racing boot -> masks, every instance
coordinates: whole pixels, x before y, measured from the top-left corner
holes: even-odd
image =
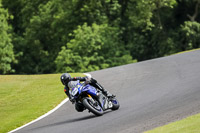
[[[108,92],[110,91],[108,91],[102,87],[99,83],[96,82],[92,85],[94,86],[100,90],[101,90],[103,94],[109,98],[111,97],[115,97],[116,96],[110,93]]]
[[[116,96],[112,94],[108,91],[104,89],[102,92],[103,92],[103,94],[109,98],[114,98]]]

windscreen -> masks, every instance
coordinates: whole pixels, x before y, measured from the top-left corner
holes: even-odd
[[[75,88],[76,86],[79,82],[80,81],[71,81],[68,83],[68,87],[71,89]]]

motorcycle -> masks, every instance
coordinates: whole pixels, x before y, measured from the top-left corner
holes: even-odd
[[[70,88],[70,90],[69,92],[74,100],[81,106],[83,110],[88,109],[90,113],[91,112],[97,116],[99,116],[103,115],[104,111],[109,110],[107,109],[116,110],[120,107],[120,105],[118,101],[115,97],[106,97],[102,92],[98,90],[94,87],[89,84],[83,83],[78,82],[80,81],[70,81],[73,82],[70,84],[74,87]]]

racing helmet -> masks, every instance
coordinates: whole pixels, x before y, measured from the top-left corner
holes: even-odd
[[[63,85],[68,85],[68,81],[69,82],[71,78],[70,74],[66,73],[62,74],[60,78]]]

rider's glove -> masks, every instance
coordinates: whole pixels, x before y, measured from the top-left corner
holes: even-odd
[[[97,83],[96,79],[92,78],[91,78],[90,82],[93,83]]]
[[[91,79],[91,77],[87,76],[86,77],[86,83],[90,83]]]

